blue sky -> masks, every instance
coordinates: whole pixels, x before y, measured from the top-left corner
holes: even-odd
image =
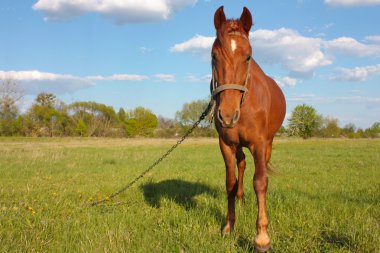
[[[172,118],[185,102],[208,98],[210,75],[210,52],[215,33],[213,22],[214,11],[222,4],[228,18],[239,18],[244,5],[250,9],[255,23],[249,36],[253,47],[253,56],[266,73],[280,84],[286,96],[288,116],[296,105],[306,103],[316,108],[319,113],[339,119],[341,126],[351,122],[360,127],[369,127],[374,121],[380,121],[380,25],[380,0],[275,0],[271,1],[237,0],[220,1],[212,0],[64,0],[15,1],[11,0],[1,0],[0,7],[0,79],[13,78],[26,94],[20,108],[27,109],[40,91],[53,92],[61,100],[67,103],[78,101],[94,101],[111,105],[117,110],[122,107],[128,110],[140,105],[148,108],[158,115]]]

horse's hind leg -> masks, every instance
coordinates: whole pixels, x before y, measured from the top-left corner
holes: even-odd
[[[237,193],[236,195],[238,199],[244,202],[244,192],[243,183],[244,173],[246,166],[245,155],[242,149],[242,147],[239,147],[236,154],[236,158],[238,170],[238,186]]]
[[[266,163],[268,164],[271,158],[272,148],[273,139],[272,139],[268,141],[267,146],[266,159]]]

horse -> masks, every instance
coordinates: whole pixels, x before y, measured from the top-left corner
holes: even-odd
[[[267,173],[271,156],[273,139],[281,126],[285,117],[286,107],[285,97],[276,82],[271,77],[267,76],[252,57],[252,50],[249,38],[249,33],[253,24],[252,15],[245,6],[239,19],[227,19],[222,5],[216,11],[214,15],[214,24],[216,31],[216,38],[213,44],[211,53],[212,59],[212,76],[210,87],[212,97],[215,102],[215,108],[213,112],[215,116],[215,126],[219,136],[219,146],[224,160],[226,171],[226,186],[228,205],[226,224],[221,232],[226,235],[230,234],[234,227],[235,221],[235,199],[244,200],[243,179],[246,163],[243,147],[247,148],[254,157],[255,172],[253,178],[253,185],[257,200],[258,210],[256,225],[256,235],[254,239],[254,248],[262,253],[271,249],[268,231],[268,220],[266,208],[266,194],[268,186],[268,178]],[[238,170],[238,178],[236,178],[236,166]]]

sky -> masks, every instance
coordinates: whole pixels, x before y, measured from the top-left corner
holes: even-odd
[[[211,74],[210,54],[215,35],[213,17],[217,8],[223,4],[227,18],[239,18],[245,5],[251,12],[255,23],[249,35],[253,51],[253,57],[268,76],[274,78],[281,87],[286,97],[288,118],[295,106],[305,103],[312,106],[322,115],[338,119],[341,126],[352,123],[365,129],[380,120],[380,0],[225,0],[25,0],[0,0],[0,79],[14,79],[25,95],[19,106],[25,112],[39,92],[52,92],[65,103],[80,101],[94,101],[113,106],[117,112],[121,107],[127,110],[140,106],[151,109],[156,115],[173,118],[184,103],[200,99],[208,99]]]

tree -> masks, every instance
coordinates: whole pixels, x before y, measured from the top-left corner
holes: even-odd
[[[75,126],[75,131],[77,135],[84,136],[112,136],[117,135],[118,130],[119,126],[117,125],[119,121],[118,117],[112,106],[107,106],[107,105],[94,102],[76,102],[69,105],[69,110],[72,116]]]
[[[370,129],[372,129],[370,130],[374,133],[375,137],[380,137],[380,122],[377,122],[373,123],[373,124]]]
[[[343,136],[350,138],[354,138],[355,136],[356,126],[352,123],[348,123],[350,124],[346,124],[341,130]]]
[[[156,137],[162,137],[166,138],[171,137],[175,137],[178,133],[178,128],[174,120],[172,119],[166,118],[162,116],[159,116],[158,119],[158,125],[155,134]]]
[[[199,118],[207,106],[209,102],[208,100],[197,100],[192,102],[184,104],[181,111],[177,111],[175,116],[175,120],[180,124],[183,126],[187,126],[189,127],[193,125]],[[200,127],[208,127],[212,124],[208,121],[204,121],[200,123]]]
[[[282,125],[278,131],[277,131],[276,135],[280,136],[284,136],[282,135],[286,134],[286,128],[283,126]]]
[[[328,138],[335,138],[340,136],[342,131],[341,130],[339,126],[339,122],[338,119],[330,117],[324,117],[322,121],[322,125],[318,132],[318,136]]]
[[[209,102],[208,100],[197,100],[192,102],[183,104],[182,110],[176,112],[175,121],[178,123],[182,130],[182,132],[186,132],[189,128],[193,126],[196,121],[198,121],[202,113],[203,113]],[[198,128],[194,129],[192,136],[215,136],[217,135],[216,131],[210,121],[204,120],[199,124]]]
[[[17,103],[23,98],[23,94],[20,90],[17,84],[14,80],[10,79],[6,79],[1,81],[0,88],[0,135],[8,135],[6,136],[13,135],[19,133],[20,129],[19,111],[18,112]]]
[[[50,93],[47,93],[43,92],[38,94],[35,100],[37,105],[41,106],[42,107],[53,108],[55,105],[56,101],[56,97],[54,94]]]
[[[67,112],[67,107],[64,103],[57,100],[55,94],[43,92],[38,94],[33,104],[25,116],[23,120],[23,130],[25,135],[34,136],[61,136],[68,135],[72,124]]]
[[[315,109],[311,106],[304,104],[295,107],[293,111],[289,120],[288,131],[289,136],[298,136],[304,138],[304,139],[312,137],[314,133],[318,130],[321,125],[322,121],[322,116],[318,115]]]
[[[122,108],[120,108],[118,114],[118,118],[120,122],[125,122],[126,120],[126,113],[124,109]]]
[[[380,137],[380,122],[376,122],[369,128],[365,129],[364,133],[365,137],[370,138],[376,138]]]
[[[154,136],[154,132],[158,125],[158,121],[156,115],[150,110],[142,107],[138,107],[131,110],[126,113],[125,127],[126,135],[129,137],[141,136],[142,137],[150,137]]]

